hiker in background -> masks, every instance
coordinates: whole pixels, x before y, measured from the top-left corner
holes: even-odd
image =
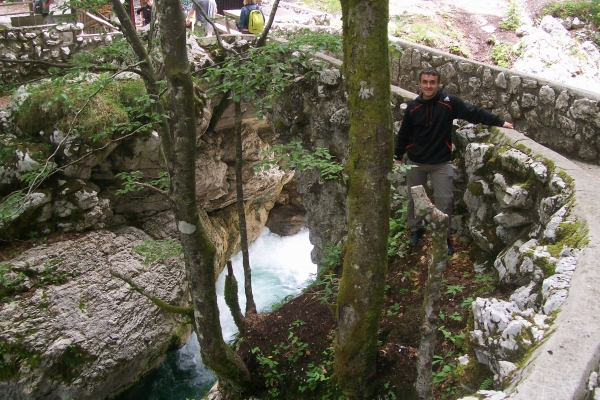
[[[37,14],[41,14],[44,18],[44,22],[47,23],[52,23],[55,21],[51,20],[48,20],[48,16],[50,12],[50,5],[55,1],[53,0],[35,0],[34,3],[34,13]]]
[[[196,25],[195,30],[197,32],[202,36],[213,36],[213,27],[207,21],[203,16],[198,7],[197,3],[199,3],[203,10],[205,15],[210,19],[214,19],[215,14],[217,7],[216,0],[199,0],[198,2],[194,2],[194,9],[196,21]]]
[[[251,33],[255,34],[263,31],[265,18],[263,13],[261,7],[257,5],[255,0],[244,0],[244,5],[241,9],[240,16],[240,21],[236,23],[237,27],[241,32],[246,33]],[[252,12],[256,10],[259,12]]]
[[[432,68],[426,68],[419,73],[420,96],[408,103],[398,135],[395,152],[395,163],[399,165],[405,152],[408,159],[407,164],[412,167],[406,173],[407,186],[409,190],[407,217],[410,230],[409,245],[416,246],[425,231],[425,222],[421,216],[414,213],[414,205],[410,191],[412,186],[427,185],[428,175],[432,182],[434,202],[436,208],[448,215],[450,223],[452,215],[454,170],[452,160],[452,128],[454,119],[463,119],[469,122],[513,129],[513,125],[494,114],[465,102],[456,96],[440,91],[440,73]],[[448,256],[455,252],[451,242],[450,224],[447,235]]]
[[[143,26],[150,24],[152,16],[152,12],[153,0],[147,0],[146,3],[137,10],[136,13],[141,15],[143,19]]]

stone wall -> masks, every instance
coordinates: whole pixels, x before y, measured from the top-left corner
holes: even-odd
[[[489,110],[512,122],[517,130],[523,132],[537,142],[570,157],[598,163],[600,148],[600,114],[598,106],[600,94],[588,92],[534,76],[470,60],[437,50],[398,39],[392,38],[393,43],[402,50],[401,54],[392,58],[392,80],[393,84],[419,94],[418,75],[420,70],[431,66],[439,70],[444,91],[458,95],[466,101]]]
[[[34,60],[52,63],[63,63],[69,60],[72,54],[79,51],[92,49],[112,42],[112,34],[99,34],[89,35],[83,34],[83,23],[73,24],[64,23],[59,25],[45,25],[14,28],[7,30],[0,30],[0,59],[9,60],[15,60],[15,62],[0,61],[0,73],[5,81],[15,80],[21,82],[45,73],[49,66],[42,63],[25,63],[16,61]]]

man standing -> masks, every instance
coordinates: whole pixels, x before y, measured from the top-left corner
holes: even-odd
[[[150,24],[152,16],[152,12],[153,0],[146,0],[148,1],[135,12],[139,15],[140,13],[142,16],[143,22],[143,26]]]
[[[419,83],[422,93],[407,106],[399,133],[395,152],[396,164],[401,163],[402,156],[407,153],[408,165],[413,167],[407,171],[407,187],[426,185],[428,175],[433,185],[434,205],[451,219],[453,202],[453,175],[451,134],[453,119],[463,119],[469,122],[508,128],[513,128],[512,124],[491,113],[464,102],[459,97],[439,91],[440,77],[438,71],[432,68],[426,68],[419,73]],[[409,244],[413,246],[417,244],[425,231],[423,217],[414,215],[414,204],[409,193],[408,200],[408,226],[410,230]],[[455,251],[450,241],[450,226],[448,232],[448,254],[452,255]]]
[[[194,2],[194,6],[196,22],[196,29],[200,34],[202,36],[213,36],[213,27],[207,21],[202,14],[197,4],[199,3],[206,16],[210,19],[214,19],[215,14],[217,7],[216,0],[199,0],[198,2]]]

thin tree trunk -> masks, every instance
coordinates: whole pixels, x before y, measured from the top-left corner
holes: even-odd
[[[342,0],[343,44],[344,50],[343,71],[348,93],[350,116],[350,153],[345,172],[348,176],[348,237],[345,248],[343,273],[338,294],[338,322],[339,326],[335,349],[334,370],[340,387],[349,399],[371,399],[372,389],[369,384],[376,371],[377,342],[381,310],[383,301],[387,268],[387,240],[389,229],[390,203],[390,183],[387,177],[392,167],[393,149],[389,57],[387,27],[389,16],[388,0]]]
[[[421,328],[421,340],[419,348],[417,363],[417,376],[416,389],[420,398],[426,400],[433,400],[432,365],[436,340],[436,336],[439,323],[439,317],[442,277],[448,259],[447,255],[448,247],[447,242],[448,216],[440,211],[431,203],[422,185],[410,188],[414,203],[415,213],[420,214],[426,212],[426,218],[430,224],[430,230],[433,241],[433,252],[428,264],[428,280],[425,288],[424,299],[424,319]]]
[[[179,231],[186,263],[186,271],[194,308],[194,318],[203,360],[217,375],[221,384],[230,392],[237,393],[242,392],[247,386],[250,380],[250,375],[245,365],[223,341],[216,296],[214,270],[215,247],[207,235],[199,215],[195,194],[196,131],[194,94],[187,56],[185,25],[185,19],[179,0],[161,0],[157,5],[157,19],[162,29],[161,42],[167,80],[168,125],[165,123],[167,116],[162,111],[163,119],[159,132],[170,175],[170,197]],[[148,92],[159,100],[157,87],[149,59],[141,43],[129,18],[120,18],[124,10],[119,0],[111,0],[125,30],[127,38],[133,43],[133,47],[140,60],[145,61],[142,67],[149,70],[145,79]]]
[[[224,293],[225,301],[230,310],[235,323],[242,337],[244,333],[244,317],[241,312],[241,309],[239,303],[238,290],[238,286],[237,281],[233,273],[232,261],[228,260],[227,263],[227,276],[226,276]]]
[[[236,179],[237,210],[238,214],[244,274],[244,285],[246,300],[246,317],[250,314],[256,313],[256,306],[253,297],[251,279],[251,272],[249,258],[246,219],[244,205],[243,180],[242,178],[243,156],[241,121],[242,123],[241,110],[241,106],[239,101],[235,101],[235,119],[236,163],[235,167]]]

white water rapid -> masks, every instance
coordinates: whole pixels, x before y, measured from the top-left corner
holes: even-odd
[[[309,232],[305,229],[293,236],[283,237],[272,233],[265,227],[260,236],[249,248],[253,293],[259,312],[269,311],[271,305],[290,295],[296,295],[307,285],[317,272],[317,266],[311,262],[310,254],[313,246],[309,243]],[[144,377],[133,387],[117,399],[121,400],[174,400],[199,399],[209,390],[215,380],[214,374],[201,362],[198,340],[193,333],[186,345],[179,350],[170,354],[161,366]],[[226,341],[232,340],[238,331],[223,297],[225,276],[228,270],[225,269],[218,279],[216,287],[223,335]],[[238,282],[240,304],[241,310],[245,309],[244,279],[241,252],[232,259],[234,274]]]

